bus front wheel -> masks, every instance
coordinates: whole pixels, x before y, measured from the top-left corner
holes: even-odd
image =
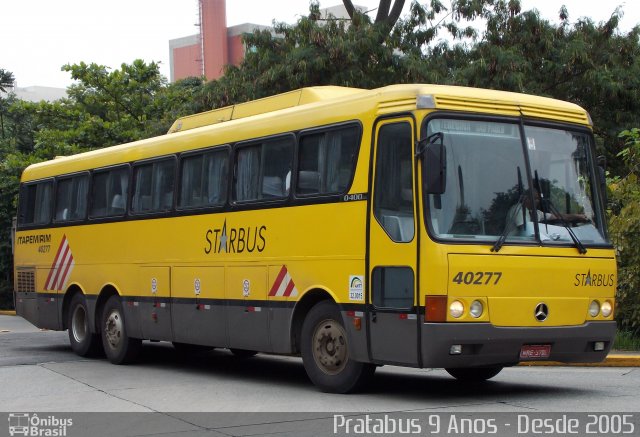
[[[110,362],[114,364],[125,364],[134,361],[138,356],[141,346],[141,340],[132,338],[128,336],[123,309],[119,296],[114,295],[109,298],[104,307],[102,315],[102,327],[101,331],[103,347],[106,355]]]
[[[375,371],[375,365],[353,361],[350,357],[348,340],[337,305],[329,301],[322,301],[315,305],[308,314],[303,323],[301,335],[301,353],[305,369],[312,382],[324,392],[339,393],[346,393],[358,390],[366,384]]]
[[[495,366],[491,367],[463,368],[446,368],[445,370],[452,376],[461,381],[468,382],[481,382],[492,378],[498,374],[504,368],[501,366]]]
[[[100,352],[101,344],[99,335],[92,333],[89,324],[88,310],[85,297],[82,293],[76,293],[73,297],[69,306],[67,324],[70,343],[72,349],[77,355],[85,357],[95,355]]]

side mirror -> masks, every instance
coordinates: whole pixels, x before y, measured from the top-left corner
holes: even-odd
[[[423,182],[423,187],[427,195],[428,194],[443,194],[446,189],[446,147],[441,143],[431,143],[427,145],[422,156]]]

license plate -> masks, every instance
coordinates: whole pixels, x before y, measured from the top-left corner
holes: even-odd
[[[547,359],[550,357],[551,345],[523,345],[520,352],[520,360],[526,360]]]

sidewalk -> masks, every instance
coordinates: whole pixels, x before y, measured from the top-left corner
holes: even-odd
[[[561,366],[584,367],[640,367],[640,352],[632,351],[611,351],[610,353],[604,361],[599,363],[572,363],[570,364],[550,361],[530,362],[523,362],[518,365],[523,366]],[[0,310],[0,315],[12,316],[16,315],[16,311]]]

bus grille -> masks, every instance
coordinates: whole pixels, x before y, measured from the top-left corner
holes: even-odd
[[[35,292],[35,269],[18,269],[15,287],[17,292]]]

